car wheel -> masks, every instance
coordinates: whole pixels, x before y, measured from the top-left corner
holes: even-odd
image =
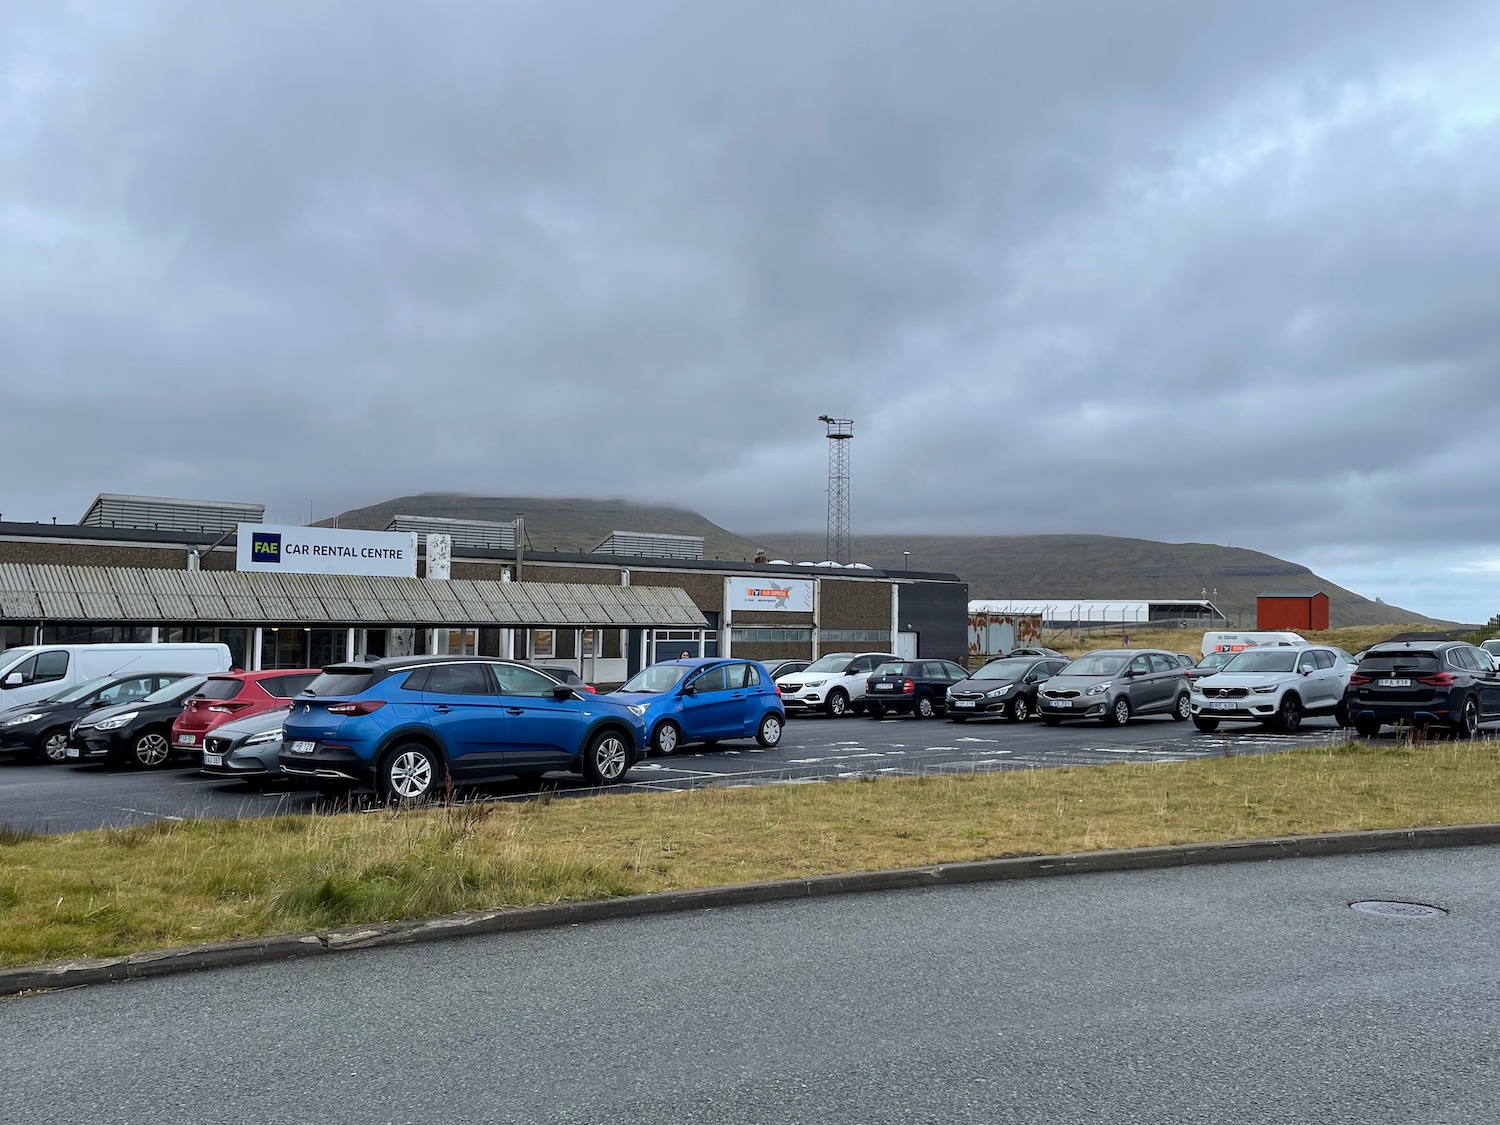
[[[883,718],[886,712],[884,706],[877,704],[872,704],[867,707],[867,713],[871,718],[879,720]]]
[[[676,753],[681,743],[681,730],[672,720],[664,720],[656,729],[652,737],[652,747],[655,752],[664,756],[670,756]]]
[[[605,730],[596,735],[583,755],[582,774],[593,785],[600,786],[618,783],[629,768],[630,762],[629,746],[622,735],[612,730]]]
[[[140,734],[131,746],[131,762],[140,768],[153,769],[162,768],[169,762],[171,755],[170,744],[165,733],[158,729],[148,729]]]
[[[756,736],[758,742],[762,747],[769,748],[775,747],[780,741],[783,731],[783,722],[780,714],[770,713],[763,717],[759,725]]]
[[[1177,721],[1187,721],[1191,716],[1191,702],[1188,693],[1184,692],[1178,696],[1172,714],[1173,719]]]
[[[1288,734],[1295,733],[1301,726],[1303,714],[1300,698],[1289,692],[1284,695],[1275,720],[1275,729],[1282,733]]]
[[[914,713],[917,718],[924,719],[931,719],[935,714],[936,710],[933,701],[930,696],[923,695],[918,697],[914,705]]]
[[[1342,701],[1337,705],[1333,713],[1334,720],[1339,728],[1347,728],[1350,724],[1350,717],[1346,704]]]
[[[61,727],[43,733],[38,740],[39,757],[44,761],[59,763],[66,760],[66,749],[68,737],[67,728]]]
[[[1218,719],[1195,716],[1192,721],[1195,727],[1200,731],[1206,733],[1210,733],[1218,729],[1220,722]]]
[[[1354,719],[1353,724],[1356,733],[1364,738],[1373,738],[1378,736],[1382,724],[1372,719],[1361,717]]]
[[[377,781],[377,791],[385,801],[415,804],[432,800],[443,780],[441,763],[436,753],[420,743],[411,742],[398,745],[383,761]]]
[[[1477,702],[1473,696],[1467,696],[1464,700],[1457,719],[1451,726],[1452,735],[1456,739],[1471,739],[1475,737],[1478,731],[1479,721]]]
[[[1008,710],[1009,718],[1014,722],[1020,723],[1026,721],[1030,716],[1030,709],[1027,699],[1023,696],[1019,696],[1010,703]]]
[[[841,718],[847,715],[849,707],[849,701],[846,693],[836,688],[828,697],[824,705],[826,714],[831,718]]]
[[[1049,727],[1055,727],[1059,726],[1062,720],[1059,716],[1043,715],[1042,720],[1045,725]]]
[[[1122,726],[1129,722],[1131,714],[1131,707],[1128,698],[1122,695],[1116,699],[1105,718],[1107,725]]]

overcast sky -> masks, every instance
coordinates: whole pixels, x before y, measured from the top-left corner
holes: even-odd
[[[1353,0],[1036,0],[512,2],[9,0],[0,19],[0,510],[6,518],[76,520],[98,491],[263,501],[282,523],[427,489],[676,501],[740,532],[823,527],[827,466],[822,412],[853,418],[852,519],[854,532],[1089,532],[1252,546],[1299,561],[1360,592],[1436,615],[1484,621],[1500,604],[1500,4]]]

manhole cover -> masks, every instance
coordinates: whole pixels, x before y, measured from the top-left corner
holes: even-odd
[[[1438,907],[1420,903],[1398,901],[1364,900],[1349,903],[1353,909],[1372,914],[1389,917],[1412,918],[1425,918],[1445,916],[1447,911]]]

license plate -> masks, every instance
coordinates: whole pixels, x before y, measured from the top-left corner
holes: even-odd
[[[893,690],[894,685],[887,683],[879,683],[874,685],[876,690],[885,691]]]
[[[1408,678],[1400,678],[1398,679],[1385,679],[1380,681],[1380,686],[1387,688],[1412,687],[1412,680]]]
[[[976,705],[974,701],[962,700],[956,700],[951,704],[955,707],[960,708],[972,708]]]
[[[223,766],[223,755],[210,753],[205,753],[203,757],[203,764],[206,766]]]
[[[66,758],[76,758],[80,757],[80,750],[76,747],[68,746],[70,747],[66,747],[65,754]]]
[[[179,734],[176,741],[180,744],[194,744],[196,740],[196,736],[192,734]]]
[[[314,751],[316,744],[314,741],[293,741],[290,746],[290,752],[300,754],[309,754]]]
[[[1047,706],[1054,708],[1072,708],[1072,701],[1068,700],[1047,700]]]
[[[1216,701],[1211,704],[1212,708],[1217,710],[1230,711],[1235,710],[1239,707],[1235,702],[1229,701]]]

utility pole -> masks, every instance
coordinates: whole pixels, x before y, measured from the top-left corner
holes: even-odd
[[[842,565],[848,565],[850,561],[850,495],[849,447],[853,434],[853,420],[820,415],[818,420],[826,424],[826,436],[829,442],[829,467],[826,545],[827,558]]]

